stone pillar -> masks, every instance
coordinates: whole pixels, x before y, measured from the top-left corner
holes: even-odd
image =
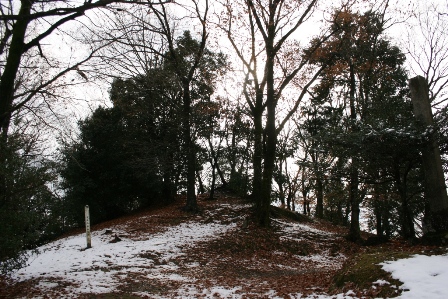
[[[427,231],[448,231],[448,199],[441,159],[440,150],[433,132],[431,132],[428,137],[427,141],[422,148],[422,155],[423,167],[425,178],[425,196],[429,206],[428,222],[424,224]],[[428,85],[425,78],[418,76],[410,79],[409,84],[414,114],[418,123],[426,127],[431,128],[434,124],[433,117],[429,97]]]

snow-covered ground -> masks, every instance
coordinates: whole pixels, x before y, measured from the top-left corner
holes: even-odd
[[[13,278],[24,280],[36,278],[48,278],[48,284],[45,280],[41,281],[41,287],[55,287],[54,279],[62,279],[73,284],[69,290],[71,294],[88,293],[100,293],[113,292],[130,272],[150,274],[152,278],[157,277],[165,278],[169,280],[186,280],[186,278],[179,276],[164,277],[164,272],[168,273],[177,266],[169,262],[172,258],[181,255],[184,247],[193,246],[195,242],[217,237],[233,227],[229,225],[223,225],[212,223],[206,224],[190,223],[186,222],[170,228],[163,233],[152,235],[148,238],[141,240],[133,240],[121,236],[126,235],[118,227],[113,228],[113,234],[120,235],[121,241],[111,243],[112,237],[99,231],[92,232],[92,248],[86,249],[86,238],[84,234],[66,238],[53,242],[39,248],[39,253],[31,255],[27,267],[21,269],[14,274]],[[156,259],[158,266],[154,265]]]
[[[404,283],[400,288],[406,290],[397,298],[404,299],[420,299],[424,298],[439,299],[448,298],[448,254],[443,255],[433,256],[418,255],[405,259],[401,259],[396,261],[383,263],[382,266],[385,271],[391,272],[393,277]]]
[[[114,292],[135,274],[137,279],[157,279],[179,283],[180,286],[170,298],[245,298],[240,287],[228,288],[218,285],[207,287],[195,284],[191,277],[182,276],[179,265],[172,261],[176,258],[184,255],[185,249],[193,247],[198,242],[217,238],[235,228],[235,224],[205,223],[190,221],[169,228],[164,232],[136,238],[126,237],[126,227],[112,227],[113,235],[107,235],[102,231],[92,232],[92,248],[85,250],[86,242],[84,234],[65,238],[48,244],[39,248],[39,253],[31,256],[28,265],[14,274],[13,278],[19,280],[39,279],[38,289],[50,291],[56,287],[65,291],[58,297],[75,298],[84,293],[107,293]],[[406,299],[426,298],[437,299],[447,299],[448,265],[448,255],[436,256],[417,255],[410,258],[381,264],[383,269],[392,273],[393,277],[405,283],[400,287],[405,290],[399,298]],[[303,224],[283,223],[287,239],[293,237],[300,230],[315,233],[327,238],[332,238],[331,234]],[[290,298],[341,299],[351,299],[358,298],[350,291],[344,294],[334,295],[317,294],[304,297],[300,294],[289,294]],[[311,255],[303,259],[318,259],[322,265],[335,262],[324,256]],[[166,298],[144,291],[134,291],[135,295],[150,298]],[[264,294],[266,298],[282,298],[274,291]],[[181,266],[192,268],[201,266],[197,263],[193,262]],[[114,243],[110,242],[116,233],[122,240]],[[379,280],[377,284],[388,283]]]

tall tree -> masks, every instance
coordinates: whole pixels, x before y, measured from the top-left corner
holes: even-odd
[[[193,100],[191,90],[194,78],[200,70],[200,65],[207,65],[206,52],[206,44],[208,36],[207,25],[208,27],[209,5],[208,0],[201,1],[197,0],[190,0],[188,3],[191,15],[199,21],[199,26],[200,36],[198,41],[192,38],[190,34],[186,32],[183,37],[179,38],[177,42],[166,6],[163,4],[158,5],[150,4],[149,7],[154,15],[158,22],[157,32],[160,34],[168,49],[166,54],[162,53],[165,61],[171,66],[171,70],[175,72],[182,87],[183,91],[182,101],[183,105],[183,112],[182,116],[183,124],[183,140],[186,154],[187,172],[187,200],[185,208],[188,211],[196,211],[198,210],[195,192],[196,164],[196,159],[195,144],[191,128],[192,122],[191,117]],[[212,80],[216,77],[212,76],[208,79]],[[203,96],[211,95],[206,93]]]
[[[248,0],[240,3],[240,7],[235,8],[235,3],[230,1],[223,1],[224,13],[222,17],[220,26],[227,36],[245,70],[246,76],[243,86],[243,92],[251,114],[254,128],[253,183],[253,195],[256,206],[256,216],[258,224],[262,226],[269,226],[270,222],[269,216],[270,212],[271,192],[277,146],[277,137],[291,116],[298,108],[309,87],[324,67],[319,69],[300,82],[298,74],[306,68],[308,59],[300,59],[298,44],[293,39],[293,35],[298,32],[300,27],[312,14],[317,4],[316,0],[303,1],[277,0],[256,1]],[[287,102],[286,91],[293,86],[297,87],[300,91],[293,101],[292,106],[287,112],[283,119],[278,119],[277,106],[279,102]],[[247,32],[248,36],[241,40],[239,32]]]
[[[41,117],[31,103],[37,99],[52,108],[48,99],[55,99],[55,89],[68,86],[72,83],[61,81],[70,71],[74,71],[82,78],[86,77],[85,73],[79,68],[85,63],[94,57],[102,47],[112,41],[106,41],[91,45],[85,56],[74,59],[76,50],[72,49],[73,58],[57,62],[52,59],[52,52],[54,52],[54,45],[50,46],[46,45],[47,41],[51,45],[51,38],[66,26],[84,15],[89,11],[102,8],[109,8],[113,3],[144,4],[140,1],[114,0],[80,1],[74,1],[56,0],[52,1],[23,0],[19,1],[5,1],[1,3],[0,14],[0,55],[2,62],[0,68],[0,164],[6,163],[6,155],[7,142],[14,114],[24,109],[29,109],[31,115]],[[7,201],[5,177],[0,174],[0,201]]]
[[[441,108],[445,106],[448,99],[448,49],[444,46],[448,41],[448,7],[444,4],[428,1],[419,3],[419,7],[412,12],[412,17],[408,20],[407,35],[401,37],[405,39],[404,43],[407,54],[409,67],[413,76],[423,76],[428,83],[429,97],[432,107]]]
[[[5,182],[6,200],[0,201],[0,273],[4,274],[25,265],[28,257],[24,249],[32,249],[58,234],[64,229],[64,219],[61,215],[61,204],[53,190],[49,187],[49,183],[56,183],[57,176],[55,163],[42,155],[42,150],[36,141],[38,136],[32,135],[25,136],[17,134],[10,134],[7,146],[2,153],[7,158],[5,163],[0,165],[0,174],[6,178]]]
[[[49,49],[43,45],[45,40],[68,23],[84,15],[91,10],[101,8],[106,8],[115,3],[142,4],[141,1],[107,0],[88,1],[82,2],[57,0],[46,3],[34,0],[21,0],[19,9],[15,6],[20,3],[15,1],[8,1],[1,4],[0,19],[2,28],[1,32],[0,53],[3,59],[0,86],[0,133],[7,135],[12,113],[25,105],[38,95],[44,93],[52,84],[70,71],[74,70],[94,56],[98,49],[92,44],[92,51],[84,58],[61,67],[52,65],[47,56]],[[27,69],[26,65],[21,65],[22,59],[28,54],[40,56],[52,67],[56,70],[55,74],[47,78],[38,75],[40,70]],[[36,74],[37,78],[41,77],[34,86],[25,90],[19,88],[24,82],[17,81],[17,76],[21,70]],[[166,1],[157,1],[161,4]]]
[[[341,29],[331,38],[322,44],[321,50],[315,55],[316,63],[322,63],[322,60],[332,65],[324,73],[322,80],[318,87],[319,90],[317,96],[339,101],[345,109],[346,140],[341,143],[347,143],[341,147],[342,151],[336,155],[344,154],[349,167],[349,193],[351,205],[350,239],[356,241],[360,239],[359,216],[361,202],[366,192],[360,192],[360,173],[363,160],[362,152],[363,128],[365,124],[374,125],[370,120],[377,116],[371,110],[385,107],[378,106],[377,103],[382,103],[386,100],[398,101],[403,99],[403,93],[406,76],[402,66],[404,61],[404,57],[397,48],[392,46],[384,37],[386,22],[383,11],[377,12],[369,11],[363,14],[352,13],[348,10],[337,11],[332,26]],[[334,95],[340,99],[333,99]],[[335,145],[340,142],[335,141]]]
[[[330,154],[330,150],[326,146],[325,141],[325,135],[329,137],[341,120],[342,108],[335,108],[317,99],[313,99],[309,106],[304,106],[301,111],[303,115],[300,120],[296,121],[296,140],[305,154],[299,162],[311,176],[314,188],[316,200],[316,208],[315,215],[319,218],[324,218],[324,201],[325,177],[329,176],[329,170],[336,156]]]
[[[177,182],[183,169],[180,138],[182,134],[179,118],[182,110],[179,102],[182,92],[180,87],[171,83],[170,77],[174,77],[173,73],[159,67],[151,70],[147,76],[138,76],[127,80],[117,79],[112,84],[110,97],[114,106],[110,108],[98,108],[91,116],[80,122],[80,140],[66,146],[63,151],[64,165],[61,174],[64,180],[66,200],[76,210],[87,204],[92,208],[92,220],[96,222],[118,216],[138,208],[159,202],[166,203],[172,201],[177,190]],[[74,219],[78,225],[83,219]]]
[[[108,14],[105,18],[104,26],[99,32],[95,32],[97,38],[114,41],[113,45],[102,52],[102,59],[110,66],[109,70],[104,70],[114,76],[127,76],[132,77],[138,74],[145,74],[152,65],[161,62],[175,74],[171,83],[180,86],[182,93],[183,112],[182,116],[183,140],[187,173],[187,197],[186,210],[197,211],[195,189],[197,162],[197,145],[195,141],[197,128],[193,118],[196,101],[209,101],[213,92],[217,77],[224,69],[224,57],[218,53],[213,53],[207,49],[209,6],[209,0],[189,0],[178,4],[173,1],[154,1],[150,3],[145,2],[146,6],[138,6],[117,15]],[[180,27],[191,29],[185,31]]]

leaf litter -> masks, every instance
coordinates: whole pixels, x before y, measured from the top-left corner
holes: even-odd
[[[85,249],[86,241],[85,234],[79,232],[52,242],[39,248],[39,253],[32,255],[26,267],[14,273],[11,277],[0,279],[0,297],[9,298],[227,298],[308,298],[328,299],[370,298],[365,291],[346,289],[332,289],[334,277],[351,257],[364,249],[345,240],[346,229],[323,222],[313,221],[302,223],[285,218],[273,219],[271,229],[259,228],[251,221],[252,209],[251,205],[239,198],[221,194],[217,200],[211,201],[199,198],[201,212],[197,214],[188,214],[181,211],[182,201],[166,207],[149,210],[92,227],[92,248]],[[372,284],[373,291],[380,284]]]

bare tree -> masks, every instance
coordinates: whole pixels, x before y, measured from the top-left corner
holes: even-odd
[[[113,41],[99,41],[88,46],[82,56],[77,49],[64,48],[58,49],[60,40],[54,42],[53,38],[64,36],[70,38],[66,33],[69,24],[73,24],[90,11],[112,8],[115,3],[132,4],[152,4],[148,1],[102,0],[91,1],[57,0],[44,1],[36,0],[26,0],[16,1],[10,0],[0,2],[0,166],[4,165],[6,159],[3,150],[7,145],[9,131],[13,120],[18,120],[22,118],[28,121],[32,118],[40,118],[41,121],[46,122],[45,116],[40,114],[43,109],[52,113],[57,114],[51,102],[56,99],[61,99],[60,90],[79,82],[85,82],[88,77],[81,67],[87,62],[96,57],[100,49]],[[0,204],[6,199],[4,178],[0,173]],[[71,71],[80,79],[75,81],[68,81],[66,75]],[[64,56],[63,60],[54,59],[53,53],[59,50]],[[170,1],[157,1],[161,4]]]
[[[225,32],[236,54],[243,65],[246,75],[243,87],[247,105],[250,110],[254,126],[254,147],[253,166],[254,170],[253,187],[253,196],[256,201],[256,214],[258,223],[262,226],[268,226],[270,222],[269,218],[272,180],[277,146],[277,136],[291,117],[297,110],[308,89],[313,83],[325,66],[306,73],[307,63],[306,57],[300,55],[299,43],[295,38],[301,27],[312,15],[317,5],[317,0],[300,1],[284,0],[275,0],[257,1],[247,0],[236,3],[232,1],[223,1],[224,12],[221,16],[219,27]],[[293,104],[288,110],[281,113],[277,108],[279,102],[285,103],[289,100],[293,100]]]
[[[144,74],[157,63],[162,63],[176,74],[177,79],[171,83],[178,85],[181,93],[183,111],[182,115],[183,143],[186,153],[187,185],[187,201],[185,209],[189,211],[198,211],[195,191],[196,169],[196,157],[195,134],[192,117],[193,98],[191,92],[200,72],[204,71],[204,58],[207,54],[206,45],[208,34],[208,28],[209,4],[208,0],[189,0],[171,5],[163,1],[155,1],[144,8],[137,8],[130,10],[117,17],[111,16],[106,30],[101,33],[101,38],[115,42],[103,52],[103,59],[112,69],[112,73],[131,77],[137,74]],[[186,44],[181,45],[177,42],[184,37]],[[189,29],[195,29],[194,36],[190,35]],[[187,39],[192,39],[189,45]]]
[[[107,7],[114,3],[122,2],[131,3],[143,3],[139,1],[129,1],[103,0],[82,2],[70,1],[48,1],[24,0],[20,1],[20,8],[15,7],[19,1],[2,1],[0,8],[1,33],[0,40],[0,54],[2,58],[0,90],[0,130],[3,135],[7,136],[12,113],[25,106],[38,95],[45,94],[56,82],[70,71],[77,71],[80,76],[86,78],[84,73],[78,68],[84,63],[94,57],[98,49],[94,45],[87,55],[73,62],[55,65],[48,52],[55,51],[45,45],[51,35],[57,33],[61,34],[63,29],[66,24],[83,16],[90,10]],[[29,66],[24,64],[25,56],[32,57],[40,57],[45,66],[53,70],[46,76],[42,76],[40,65]],[[35,79],[32,85],[28,84],[25,88],[21,88],[25,82],[24,76]]]
[[[448,42],[448,6],[431,3],[426,5],[414,16],[416,24],[414,26],[410,26],[406,38],[405,46],[409,60],[410,68],[413,75],[423,76],[428,82],[430,100],[433,107],[439,107],[448,100],[448,49],[446,45]]]

